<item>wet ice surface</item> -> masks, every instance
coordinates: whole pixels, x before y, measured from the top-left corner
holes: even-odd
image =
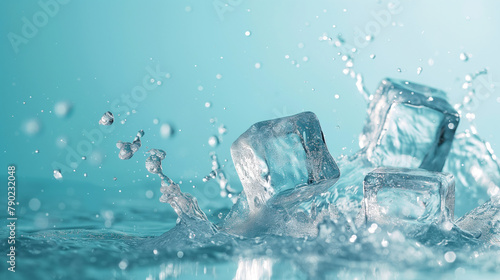
[[[117,148],[120,149],[119,156],[119,158],[123,160],[127,160],[131,158],[138,150],[141,146],[141,139],[144,135],[144,131],[140,130],[137,134],[132,143],[128,142],[126,142],[118,141],[116,145]]]
[[[365,147],[368,159],[376,165],[420,168],[437,171],[441,171],[452,143],[454,134],[459,122],[459,115],[447,101],[446,95],[443,91],[407,81],[386,79],[381,84],[369,106],[367,119],[360,142],[360,147]]]
[[[452,227],[455,197],[455,189],[453,175],[439,172],[432,172],[421,169],[391,168],[384,167],[376,169],[367,174],[364,180],[364,207],[366,224],[374,223],[400,229],[407,235],[412,235],[426,230],[433,224],[440,227]]]

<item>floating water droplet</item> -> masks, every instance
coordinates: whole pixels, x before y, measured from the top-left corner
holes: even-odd
[[[222,75],[220,74],[216,74],[216,79],[220,79],[219,80],[222,78]]]
[[[140,130],[137,134],[132,143],[119,141],[117,142],[116,147],[120,149],[119,156],[120,159],[125,160],[130,159],[141,146],[141,139],[144,135],[144,131]]]
[[[156,119],[153,119],[153,124],[157,125],[159,123],[159,119],[158,118],[154,118]]]
[[[41,122],[37,119],[30,119],[25,122],[23,126],[23,131],[29,136],[34,136],[38,134],[41,130]]]
[[[402,72],[402,69],[401,68],[397,68],[398,73],[399,72]]]
[[[60,170],[59,169],[55,169],[54,171],[53,169],[53,175],[55,179],[59,180],[63,178],[63,177]]]
[[[165,123],[161,125],[160,130],[160,134],[162,138],[166,139],[170,137],[173,133],[173,129],[172,128],[168,123]]]
[[[202,87],[201,85],[197,87],[198,91],[203,91],[204,87],[203,89],[203,85]]]
[[[423,69],[422,67],[418,67],[417,70],[417,75],[420,75]]]
[[[256,64],[255,62],[255,67],[256,69],[260,69],[261,68],[261,64],[257,62]]]
[[[116,181],[117,179],[117,177],[114,177],[113,180]]]
[[[86,177],[89,175],[86,173],[84,173],[83,176]]]
[[[462,54],[461,52],[459,56],[460,60],[461,60],[465,62],[466,62],[468,61],[470,56],[466,53],[464,51]]]
[[[218,129],[218,133],[221,135],[223,135],[227,132],[227,128],[222,124],[221,124]]]
[[[251,32],[249,31],[245,31],[245,36],[249,37],[251,34]]]
[[[81,160],[86,160],[88,158],[85,156],[80,157],[83,159]]]
[[[304,44],[301,42],[302,43],[298,43],[298,48],[300,48],[300,49],[304,48]]]
[[[38,154],[39,152],[38,148],[36,151],[35,149],[35,153]]]
[[[127,268],[128,264],[127,260],[122,260],[118,265],[121,270],[125,270]]]
[[[336,94],[334,95],[335,99],[339,99],[340,97],[340,95]]]
[[[152,190],[148,190],[147,192],[146,190],[145,196],[149,199],[153,198],[154,194]]]
[[[71,102],[67,101],[59,101],[61,102],[57,102],[54,107],[54,112],[58,117],[63,118],[67,116],[70,112],[72,108],[72,106]]]
[[[210,136],[208,140],[208,144],[212,147],[216,147],[219,143],[219,141],[217,137],[215,136]]]
[[[105,112],[99,121],[99,124],[104,125],[109,125],[113,124],[114,120],[114,118],[113,114],[109,111],[108,111],[106,112]]]
[[[211,107],[211,103],[210,102],[206,102],[205,105],[206,108],[210,108]]]
[[[306,56],[304,56],[302,60],[305,62],[309,61],[308,60],[308,57]]]
[[[446,252],[444,256],[445,260],[449,263],[453,263],[456,259],[456,255],[453,251],[449,251],[447,252]]]
[[[33,211],[37,211],[39,210],[41,206],[41,201],[36,198],[32,198],[29,202],[29,208]]]
[[[370,58],[373,59],[377,56],[374,54],[370,54]]]

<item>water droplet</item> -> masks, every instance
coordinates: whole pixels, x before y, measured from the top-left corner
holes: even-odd
[[[210,102],[206,102],[205,105],[206,108],[210,108],[211,107],[211,103]]]
[[[86,173],[84,173],[83,176],[86,177],[89,175]]]
[[[55,169],[54,171],[53,169],[53,175],[55,179],[59,180],[63,178],[63,177],[60,170],[59,169]]]
[[[208,140],[208,144],[212,147],[216,147],[219,143],[219,141],[217,137],[215,136],[210,136]]]
[[[125,260],[122,260],[118,265],[121,270],[125,270],[127,268],[128,264],[129,263]]]
[[[453,263],[456,259],[456,255],[453,251],[449,251],[447,252],[446,252],[444,256],[445,260],[449,263]]]
[[[35,149],[35,153],[38,154],[39,152],[38,148],[36,151]]]
[[[38,134],[41,130],[41,122],[37,119],[30,119],[25,122],[23,126],[23,131],[29,136],[33,136]]]
[[[166,139],[170,137],[173,133],[173,129],[172,128],[168,123],[165,123],[161,125],[160,130],[160,134],[162,138]]]
[[[110,125],[114,122],[114,118],[113,114],[109,111],[105,112],[99,121],[99,124],[104,125]]]
[[[301,42],[302,43],[298,43],[298,48],[300,48],[300,49],[304,48],[304,44]]]
[[[116,181],[117,179],[117,177],[114,177],[113,180]]]
[[[465,62],[466,62],[468,61],[470,56],[466,53],[464,51],[462,54],[461,52],[459,56],[460,60],[461,60]]]
[[[220,125],[218,129],[218,133],[221,135],[223,135],[227,132],[227,128],[223,125]]]
[[[305,62],[309,61],[308,60],[308,57],[306,56],[304,56],[302,60]]]
[[[335,99],[339,99],[340,97],[340,95],[336,94],[334,95]]]
[[[222,78],[222,75],[220,74],[216,74],[216,79],[220,79],[219,80]]]
[[[423,69],[422,67],[418,67],[417,70],[417,75],[420,75]]]
[[[370,58],[373,59],[377,56],[374,54],[370,54]]]
[[[157,125],[159,123],[159,119],[158,118],[154,118],[156,119],[153,119],[153,124]]]
[[[41,206],[41,201],[36,198],[32,198],[29,202],[29,208],[33,211],[37,211],[39,210]]]
[[[203,89],[203,85],[202,87],[201,85],[197,87],[198,91],[203,91],[204,87]]]
[[[455,127],[456,126],[452,123],[449,123],[448,126],[449,129],[454,129]]]
[[[149,199],[153,198],[154,194],[153,191],[149,190],[147,192],[146,190],[145,196]]]
[[[398,73],[399,72],[402,72],[401,68],[397,68]]]
[[[245,31],[245,36],[249,37],[251,34],[251,32],[249,31]]]
[[[57,102],[54,107],[54,112],[58,117],[63,118],[67,116],[70,112],[72,108],[72,106],[71,102],[67,101],[59,101],[61,102]]]
[[[261,68],[261,64],[257,62],[256,64],[255,62],[255,67],[256,69],[260,69]]]

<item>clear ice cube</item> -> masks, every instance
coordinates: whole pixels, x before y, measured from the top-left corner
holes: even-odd
[[[446,95],[443,91],[418,84],[400,80],[386,79],[381,84],[369,105],[368,116],[360,141],[360,146],[365,149],[367,157],[375,166],[388,166],[414,168],[420,168],[433,171],[441,171],[452,143],[454,134],[459,122],[459,115],[446,100]]]
[[[469,232],[480,240],[491,244],[492,245],[500,246],[500,197],[496,196],[484,204],[474,209],[461,218],[456,221],[457,226],[461,229]]]
[[[466,133],[461,133],[456,135],[445,166],[444,171],[453,174],[456,179],[456,193],[455,202],[456,208],[455,215],[460,218],[467,212],[484,203],[494,196],[500,193],[500,168],[490,144],[486,142],[474,134]]]
[[[453,221],[454,203],[454,179],[451,174],[429,171],[421,169],[395,168],[391,167],[378,168],[367,174],[363,183],[365,218],[367,223],[375,222],[380,225],[397,226],[407,227],[411,229],[423,225],[437,224]]]
[[[234,142],[231,148],[231,153],[236,169],[241,181],[247,198],[250,211],[254,211],[267,204],[278,204],[289,207],[297,202],[307,200],[328,190],[338,179],[340,175],[339,169],[328,151],[319,122],[315,114],[311,112],[305,112],[296,115],[257,123],[253,125]]]

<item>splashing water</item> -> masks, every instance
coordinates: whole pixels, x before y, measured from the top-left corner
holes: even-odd
[[[137,134],[132,143],[128,142],[126,142],[118,141],[116,145],[117,148],[120,149],[119,156],[119,158],[123,160],[127,160],[131,158],[138,150],[141,146],[141,139],[144,135],[144,131],[140,130]]]

